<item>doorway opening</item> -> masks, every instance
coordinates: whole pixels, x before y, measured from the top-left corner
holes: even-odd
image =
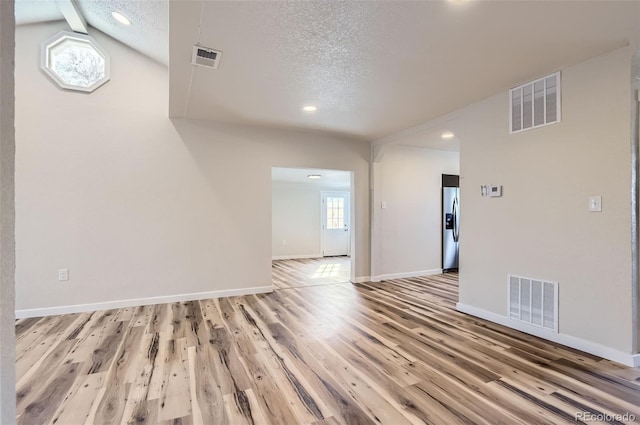
[[[460,209],[460,204],[459,200],[460,196],[459,179],[459,175],[442,174],[442,204],[442,219],[441,223],[442,231],[442,273],[453,272],[457,273],[459,269],[459,247],[460,225],[459,217]]]
[[[283,289],[349,282],[353,280],[353,257],[355,236],[352,231],[354,227],[352,177],[352,172],[348,171],[321,169],[273,167],[272,172],[272,281],[275,289]]]
[[[350,228],[349,224],[350,208],[350,193],[343,191],[321,191],[321,198],[320,212],[321,220],[320,224],[321,234],[321,253],[323,257],[342,256],[350,256]]]

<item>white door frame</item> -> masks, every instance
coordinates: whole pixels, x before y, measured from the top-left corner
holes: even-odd
[[[324,169],[328,170],[345,171],[350,174],[350,184],[348,190],[335,190],[338,191],[349,192],[349,206],[350,216],[349,220],[350,230],[349,254],[350,258],[350,282],[356,283],[356,263],[357,259],[356,240],[356,225],[357,221],[356,216],[357,211],[355,195],[355,172],[352,170],[337,169],[321,168],[319,167],[315,169],[321,170]],[[311,167],[304,167],[280,166],[276,168],[280,168],[308,169]],[[319,231],[322,232],[321,227]]]
[[[348,199],[348,223],[347,223],[349,235],[348,234],[347,255],[351,258],[353,240],[352,235],[352,226],[353,222],[352,215],[352,191],[350,186],[349,190],[322,190],[320,193],[320,206],[321,210],[320,215],[320,239],[321,243],[320,250],[322,256],[324,257],[325,245],[325,238],[326,208],[324,201],[326,194],[336,193],[345,194],[345,198]],[[351,276],[354,276],[353,272]],[[353,263],[352,268],[353,270]]]

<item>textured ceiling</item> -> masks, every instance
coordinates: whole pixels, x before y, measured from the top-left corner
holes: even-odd
[[[167,0],[78,0],[77,3],[88,24],[127,45],[159,62],[165,64],[169,63],[168,40],[168,16],[169,6]],[[15,12],[17,25],[64,19],[54,0],[16,0]],[[120,24],[110,15],[114,11],[119,12],[129,18],[132,23],[129,27]]]
[[[430,120],[534,78],[625,45],[637,36],[638,2],[552,1],[473,1],[462,3],[439,1],[407,2],[240,2],[195,2],[171,1],[170,6],[170,116],[281,127],[309,128],[369,140],[374,140]],[[223,51],[219,70],[190,66],[191,46],[197,43]],[[317,104],[318,112],[311,114],[301,112],[303,104]]]
[[[377,140],[420,124],[547,73],[637,41],[640,2],[634,1],[415,1],[300,1],[76,0],[89,24],[157,61],[170,65],[170,116],[263,126],[304,128],[365,140]],[[16,0],[17,24],[63,19],[53,0]],[[195,42],[224,52],[218,70],[191,66],[191,50]],[[132,19],[132,27],[121,26],[110,15],[117,10]],[[458,141],[444,145],[434,132],[432,148],[455,149]],[[303,113],[300,108],[306,104],[318,105],[315,113]],[[414,143],[422,143],[418,134]]]
[[[16,22],[18,25],[42,22],[59,20],[64,18],[54,0],[16,0],[15,7],[15,12]]]

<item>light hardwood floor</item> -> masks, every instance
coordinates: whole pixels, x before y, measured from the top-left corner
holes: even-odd
[[[640,370],[626,367],[455,312],[457,276],[452,274],[379,283],[325,285],[275,291],[271,294],[160,305],[17,321],[17,403],[19,424],[100,424],[123,423],[150,424],[350,424],[544,424],[573,422],[576,414],[633,414],[640,419]]]
[[[274,260],[272,263],[272,279],[275,288],[282,289],[295,288],[318,285],[349,282],[351,266],[350,257],[344,256],[338,256],[336,257],[330,257],[307,259],[281,260]]]

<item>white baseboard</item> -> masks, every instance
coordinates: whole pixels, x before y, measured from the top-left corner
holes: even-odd
[[[301,255],[290,255],[276,256],[272,256],[272,260],[279,260],[300,259],[305,259],[322,258],[322,254],[318,253],[319,254]]]
[[[274,286],[264,286],[260,287],[246,288],[194,293],[144,298],[121,300],[86,304],[33,309],[16,310],[15,315],[17,319],[33,317],[38,317],[85,312],[91,312],[101,310],[105,310],[148,305],[199,300],[203,299],[218,298],[256,294],[272,292]]]
[[[458,311],[532,335],[560,344],[588,353],[632,367],[636,367],[640,366],[640,354],[633,354],[627,353],[596,343],[568,335],[554,332],[518,321],[512,318],[461,303],[457,303],[456,307]]]
[[[362,277],[357,277],[353,280],[350,282],[355,283],[364,283],[372,281],[370,276],[360,276]]]
[[[442,274],[442,269],[432,269],[428,270],[409,272],[389,274],[384,274],[370,277],[372,282],[379,282],[385,280],[389,280],[407,278],[426,276],[438,274]]]

